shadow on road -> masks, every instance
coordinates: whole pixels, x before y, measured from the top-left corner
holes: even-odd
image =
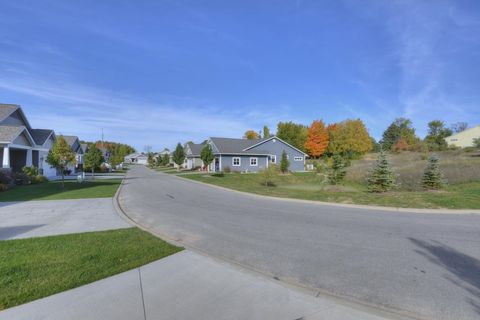
[[[446,278],[453,283],[470,293],[471,297],[466,300],[480,316],[480,260],[465,254],[455,249],[436,241],[427,242],[413,238],[409,238],[419,249],[414,251],[425,257],[430,261],[442,267],[451,273]]]

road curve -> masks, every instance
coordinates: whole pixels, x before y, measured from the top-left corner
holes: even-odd
[[[228,259],[291,283],[295,283],[320,291],[426,319],[480,319],[480,215],[438,215],[374,210],[281,201],[222,190],[153,171],[142,166],[133,166],[127,175],[119,199],[121,207],[135,222],[160,234],[218,257]]]

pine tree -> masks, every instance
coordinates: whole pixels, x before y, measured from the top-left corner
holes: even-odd
[[[284,150],[282,153],[280,165],[280,171],[283,173],[287,173],[289,168],[289,164],[290,165],[287,155],[287,154]]]
[[[367,178],[367,183],[369,192],[385,192],[390,190],[397,186],[395,182],[396,177],[387,159],[385,152],[382,150],[379,155],[375,164],[375,165]]]
[[[343,181],[346,175],[346,171],[345,167],[346,167],[344,159],[338,154],[334,154],[332,158],[333,161],[328,173],[328,180],[330,184],[335,185]]]
[[[423,175],[422,181],[422,185],[425,189],[436,190],[441,188],[444,184],[443,176],[440,170],[439,165],[439,158],[434,155],[428,159],[428,163]]]

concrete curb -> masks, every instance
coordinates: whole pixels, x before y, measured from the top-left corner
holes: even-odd
[[[476,209],[435,209],[411,208],[379,206],[366,205],[348,204],[329,202],[310,200],[278,197],[256,194],[232,189],[187,178],[177,175],[170,174],[167,176],[174,176],[180,179],[187,181],[222,190],[241,194],[253,197],[271,200],[290,202],[295,203],[312,204],[322,206],[328,206],[358,209],[380,211],[412,213],[429,214],[480,214],[480,210]],[[166,175],[165,173],[155,171],[155,173]]]
[[[367,303],[353,298],[334,294],[322,289],[314,289],[291,281],[287,279],[280,278],[275,275],[264,272],[222,256],[215,256],[199,248],[182,242],[144,226],[138,223],[128,215],[122,207],[119,198],[125,179],[123,179],[113,199],[113,203],[115,210],[119,216],[130,224],[154,235],[171,244],[194,252],[220,262],[227,263],[235,267],[270,280],[277,281],[286,287],[316,297],[322,296],[335,301],[341,305],[362,310],[394,320],[427,320],[427,318],[401,310],[393,310],[386,307]],[[147,167],[154,172],[163,175],[172,176],[158,172]],[[230,191],[236,191],[226,188],[218,187]],[[267,197],[278,200],[283,198]],[[193,180],[182,178],[183,180],[193,181]],[[195,182],[205,185],[205,183],[194,181]],[[246,193],[248,196],[253,194]]]

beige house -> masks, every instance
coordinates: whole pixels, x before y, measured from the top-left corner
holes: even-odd
[[[467,147],[471,147],[474,146],[473,141],[476,138],[480,138],[480,125],[475,127],[474,127],[453,135],[446,138],[445,139],[449,146],[455,146],[463,148]]]

